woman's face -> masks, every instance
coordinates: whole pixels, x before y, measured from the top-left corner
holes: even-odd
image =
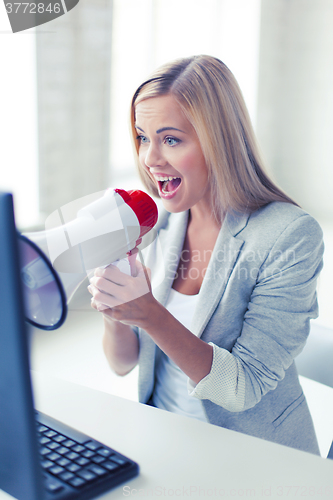
[[[156,186],[165,207],[169,212],[180,212],[195,207],[206,209],[211,207],[211,200],[208,182],[208,174],[204,158],[197,135],[193,127],[183,113],[179,105],[172,95],[150,98],[137,103],[135,111],[137,138],[139,145],[139,159],[141,167],[148,172]]]

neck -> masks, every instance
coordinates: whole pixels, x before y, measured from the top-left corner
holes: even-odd
[[[197,226],[202,228],[207,227],[213,228],[220,229],[221,223],[215,216],[211,207],[200,207],[197,205],[190,209],[189,219],[189,223],[193,226]]]

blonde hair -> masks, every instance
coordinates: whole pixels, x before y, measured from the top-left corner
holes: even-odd
[[[235,77],[223,62],[211,56],[199,55],[174,61],[163,66],[159,69],[137,89],[132,99],[131,114],[132,133],[137,155],[139,148],[135,126],[135,106],[143,100],[164,95],[173,95],[185,115],[196,131],[206,163],[213,201],[213,209],[218,220],[222,220],[223,214],[230,210],[238,212],[252,212],[274,200],[297,204],[274,184],[265,172],[248,112],[241,92]],[[144,185],[151,194],[158,196],[158,192],[148,173],[139,164],[139,172]]]

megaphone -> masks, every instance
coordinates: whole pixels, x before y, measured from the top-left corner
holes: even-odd
[[[21,277],[26,310],[26,320],[32,325],[45,330],[53,330],[62,326],[67,314],[67,305],[80,285],[94,268],[115,264],[124,272],[130,274],[130,263],[128,257],[141,242],[143,236],[153,228],[157,221],[157,206],[150,196],[139,190],[108,189],[103,196],[79,210],[74,220],[49,228],[44,231],[19,235],[19,244],[21,259]]]

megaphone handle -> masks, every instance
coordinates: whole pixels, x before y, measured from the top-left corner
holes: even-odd
[[[138,250],[136,247],[128,253],[127,256],[129,262],[131,275],[132,276],[134,277],[137,276],[137,271],[136,262],[138,251]]]
[[[136,261],[138,250],[139,249],[135,248],[129,252],[128,253],[126,258],[119,260],[121,261],[117,261],[112,265],[117,265],[117,263],[121,263],[125,261],[127,259],[128,260],[129,268],[131,276],[136,276],[137,274]],[[97,307],[100,312],[109,308],[105,305],[99,302]],[[125,273],[125,274],[129,274],[128,271],[128,266],[127,268],[123,266],[122,265],[121,271]]]

